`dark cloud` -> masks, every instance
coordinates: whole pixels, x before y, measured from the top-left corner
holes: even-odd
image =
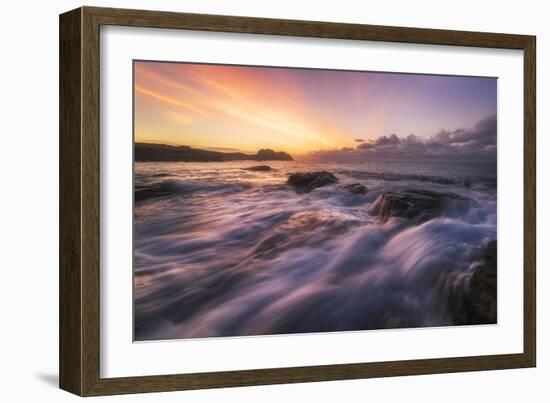
[[[393,134],[389,136],[382,136],[377,139],[373,142],[366,142],[361,144],[357,146],[357,149],[367,149],[386,148],[390,148],[396,146],[400,144],[400,140],[398,136]]]
[[[497,128],[496,115],[492,115],[476,123],[473,127],[466,129],[458,129],[453,131],[443,130],[428,138],[424,138],[411,134],[405,137],[399,137],[395,134],[380,137],[376,139],[362,142],[354,149],[344,149],[329,151],[320,151],[309,154],[308,158],[316,160],[343,160],[356,161],[372,159],[425,159],[440,160],[496,162]]]
[[[353,140],[358,143],[362,143],[366,141],[365,140],[361,138],[357,138]]]

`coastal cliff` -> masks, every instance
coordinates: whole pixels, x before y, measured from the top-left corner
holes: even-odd
[[[255,154],[247,154],[239,152],[224,152],[205,150],[192,148],[188,146],[173,146],[162,144],[135,143],[134,148],[135,162],[218,162],[248,160],[261,161],[279,160],[282,161],[292,161],[293,159],[291,155],[285,152],[277,152],[270,149],[261,149]]]

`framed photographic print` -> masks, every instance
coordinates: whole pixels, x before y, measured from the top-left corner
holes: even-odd
[[[82,396],[532,367],[535,361],[535,36],[83,7],[60,15],[60,388]]]

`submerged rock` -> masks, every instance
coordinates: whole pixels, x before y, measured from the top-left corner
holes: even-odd
[[[497,243],[495,239],[489,243],[485,252],[483,263],[476,267],[467,287],[461,299],[457,301],[455,300],[450,300],[450,310],[454,320],[454,324],[460,325],[475,324],[492,324],[497,322]]]
[[[357,183],[351,183],[353,184],[348,184],[343,186],[342,188],[353,194],[358,195],[362,195],[366,194],[368,190],[364,185]]]
[[[245,168],[241,168],[244,170],[253,171],[257,171],[261,172],[266,171],[270,171],[273,169],[269,166],[265,165],[257,165],[259,166],[254,166]]]
[[[142,201],[147,200],[153,198],[162,197],[171,195],[175,191],[174,186],[172,182],[166,182],[155,185],[147,187],[147,186],[140,187],[135,189],[134,194],[134,199],[136,203]]]
[[[272,259],[281,255],[291,249],[296,249],[306,247],[314,249],[320,247],[323,243],[334,239],[350,230],[352,228],[361,225],[360,220],[345,218],[333,212],[319,211],[311,211],[309,212],[301,212],[294,214],[271,230],[266,233],[259,241],[253,253],[254,258],[263,259]]]
[[[401,217],[409,219],[416,219],[427,220],[440,215],[444,209],[456,201],[467,202],[467,199],[459,195],[452,193],[442,193],[425,190],[407,190],[399,192],[385,192],[377,199],[370,213],[376,214],[382,222],[386,222],[390,217]]]
[[[288,184],[293,187],[297,190],[306,193],[311,191],[316,188],[324,186],[330,184],[339,182],[338,180],[332,173],[325,171],[316,171],[318,172],[296,173],[290,175],[287,181]]]

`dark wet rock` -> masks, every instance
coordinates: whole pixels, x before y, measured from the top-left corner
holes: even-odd
[[[382,222],[386,222],[390,217],[400,217],[410,219],[427,220],[441,215],[445,208],[449,207],[454,204],[462,204],[462,207],[468,203],[468,199],[453,193],[445,193],[423,190],[406,190],[398,192],[386,192],[379,196],[371,210],[371,214],[376,214]]]
[[[342,188],[353,194],[358,195],[362,195],[366,194],[368,190],[364,185],[357,183],[351,183],[353,184],[348,184],[343,186]]]
[[[270,171],[273,169],[269,166],[265,165],[257,165],[259,166],[254,166],[245,168],[241,168],[244,170],[253,171],[263,172],[266,171]]]
[[[497,243],[496,240],[489,242],[485,252],[483,263],[476,267],[467,287],[461,299],[450,301],[450,310],[455,324],[459,325],[476,324],[493,324],[497,322]]]
[[[307,193],[311,191],[316,188],[324,186],[330,184],[339,182],[338,180],[332,173],[325,171],[316,171],[318,172],[297,173],[291,174],[288,179],[287,183],[298,191]]]

